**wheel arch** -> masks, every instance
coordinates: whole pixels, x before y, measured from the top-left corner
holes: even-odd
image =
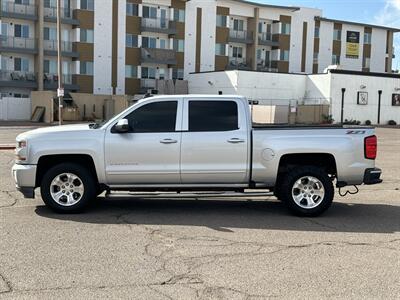
[[[38,161],[36,174],[35,187],[40,187],[43,177],[47,170],[56,165],[64,163],[75,163],[79,165],[85,166],[90,172],[97,183],[99,182],[97,173],[93,157],[87,154],[56,154],[52,155],[45,155],[40,157]]]

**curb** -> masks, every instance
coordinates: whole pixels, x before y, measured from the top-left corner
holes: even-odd
[[[9,144],[0,144],[0,150],[13,150],[15,149],[15,145]]]

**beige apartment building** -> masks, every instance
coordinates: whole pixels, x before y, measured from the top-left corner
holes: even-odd
[[[62,0],[62,28],[63,84],[68,91],[102,95],[137,95],[152,90],[167,94],[187,92],[187,84],[185,80],[190,73],[229,70],[248,70],[264,72],[303,73],[322,73],[328,66],[335,65],[342,69],[367,72],[390,73],[394,54],[393,43],[395,28],[328,19],[322,16],[322,11],[317,9],[271,5],[238,0]],[[2,97],[29,97],[31,90],[56,90],[58,82],[57,69],[56,0],[1,0],[0,77],[0,93]]]

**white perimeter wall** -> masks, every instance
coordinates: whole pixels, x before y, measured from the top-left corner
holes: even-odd
[[[344,119],[354,119],[363,122],[370,120],[373,124],[377,122],[378,100],[378,90],[383,90],[381,105],[381,124],[385,124],[390,120],[394,120],[400,124],[400,107],[392,107],[391,102],[393,93],[400,93],[396,88],[400,88],[400,78],[395,78],[337,74],[324,74],[308,75],[265,73],[246,71],[226,71],[224,72],[213,72],[192,74],[188,75],[189,93],[194,94],[216,94],[220,92],[227,94],[243,95],[250,99],[273,101],[272,104],[286,104],[291,100],[305,101],[306,104],[322,103],[331,102],[331,112],[335,121],[340,122],[341,110],[341,89],[346,87],[344,113]],[[357,105],[357,95],[358,91],[368,92],[369,100],[368,105]]]
[[[93,94],[99,94],[108,95],[112,94],[112,17],[112,1],[94,1],[95,6],[94,13],[94,87]]]
[[[247,71],[226,71],[224,72],[218,72],[191,74],[188,76],[189,92],[193,94],[217,94],[221,92],[224,94],[232,94],[243,95],[251,99],[279,100],[286,104],[289,100],[304,98],[306,79],[306,75],[267,73],[263,73]]]
[[[394,120],[398,123],[400,123],[400,107],[396,107],[392,106],[392,93],[400,93],[394,89],[400,87],[400,79],[396,78],[392,78],[365,76],[361,76],[338,74],[331,74],[331,86],[332,112],[335,120],[340,122],[341,100],[342,94],[341,89],[346,87],[344,106],[344,119],[353,119],[363,121],[370,120],[374,125],[377,121],[378,103],[378,91],[382,89],[381,110],[381,124],[385,124],[390,120]],[[359,91],[368,92],[368,105],[357,105],[357,94]],[[360,88],[365,85],[364,89]]]

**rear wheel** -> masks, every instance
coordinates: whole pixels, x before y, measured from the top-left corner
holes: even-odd
[[[283,180],[280,189],[280,195],[290,210],[297,215],[311,217],[320,215],[324,212],[331,206],[334,196],[334,187],[331,179],[323,169],[311,166],[302,166],[293,169],[287,173]]]
[[[46,172],[43,178],[41,186],[41,192],[42,198],[46,205],[57,212],[64,213],[73,213],[80,212],[86,208],[90,201],[96,197],[96,193],[98,188],[93,176],[86,167],[76,164],[68,163],[66,164],[60,164],[53,167]]]

